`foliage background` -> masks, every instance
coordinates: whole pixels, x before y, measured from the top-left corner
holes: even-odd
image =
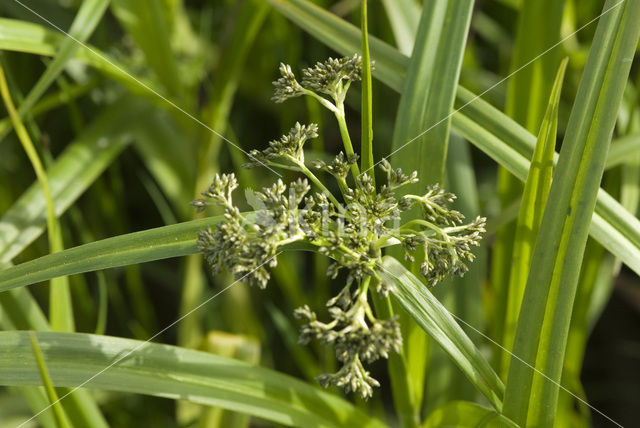
[[[126,77],[110,64],[87,65],[85,60],[65,60],[39,101],[23,117],[45,164],[50,165],[74,144],[90,148],[90,155],[70,160],[78,168],[62,170],[60,180],[80,186],[77,199],[59,219],[65,248],[117,235],[194,219],[189,203],[216,172],[237,171],[243,186],[256,189],[276,179],[267,171],[239,169],[245,155],[206,128],[214,129],[246,151],[261,147],[288,130],[295,121],[319,121],[322,137],[310,148],[318,158],[340,150],[339,131],[325,111],[301,98],[279,105],[269,101],[280,61],[299,70],[336,53],[288,20],[264,0],[172,1],[131,2],[112,0],[102,15],[94,9],[80,28],[90,29],[91,16],[99,18],[86,40],[137,78]],[[294,308],[308,302],[318,308],[340,287],[325,278],[326,260],[310,253],[283,253],[271,284],[265,292],[236,285],[153,341],[209,350],[227,356],[233,356],[308,380],[336,365],[329,350],[297,346],[297,327],[291,315]],[[145,340],[230,283],[232,278],[208,276],[199,256],[187,256],[68,277],[76,330]],[[627,427],[639,419],[640,375],[637,369],[640,352],[640,288],[635,272],[619,264],[590,305],[595,312],[579,378],[590,403]],[[450,150],[471,155],[473,169],[465,171],[474,187],[459,189],[458,208],[471,216],[475,210],[488,217],[491,227],[469,281],[438,286],[450,289],[447,299],[463,301],[474,326],[496,337],[493,315],[500,304],[491,286],[498,270],[510,265],[506,259],[496,269],[496,228],[501,220],[518,213],[500,198],[496,162],[453,133]],[[521,4],[518,0],[483,0],[475,4],[459,83],[478,94],[510,74]],[[46,23],[13,0],[0,3],[0,59],[18,106],[53,63],[46,46],[59,46],[63,38],[55,30],[23,38],[19,21],[50,29]],[[198,409],[161,398],[121,393],[104,393],[98,396],[104,415],[113,426],[134,426],[142,418],[157,427],[188,423]],[[636,57],[614,139],[629,135],[632,149],[604,175],[604,187],[617,198],[628,189],[640,189],[640,152],[637,87],[640,83],[640,71]],[[34,182],[33,172],[7,118],[0,120],[0,210],[3,223],[11,222],[16,203]],[[559,139],[560,143],[595,30],[595,23],[584,28],[548,55],[558,58],[567,55],[570,61],[559,110]],[[378,80],[373,80],[374,148],[376,160],[390,153],[400,96]],[[435,351],[427,370],[426,410],[452,399],[469,397],[467,381]],[[369,33],[408,52],[401,31],[414,21],[410,16],[400,27],[392,17],[393,11],[406,11],[407,1],[370,1]],[[598,0],[567,0],[562,20],[563,36],[598,16],[603,6]],[[64,30],[70,27],[83,2],[35,0],[29,6]],[[393,403],[383,361],[372,366],[383,385],[371,401],[355,403],[377,417],[393,419]],[[0,397],[0,422],[4,427],[33,413],[13,388],[4,388]],[[359,1],[313,1],[359,26]],[[45,234],[23,250],[2,261],[17,264],[49,253]],[[349,124],[354,142],[359,140],[360,92],[356,86],[347,98]],[[482,98],[504,112],[508,102],[506,81],[487,92]],[[49,311],[49,287],[39,285],[28,288],[45,312]],[[469,335],[493,360],[502,358],[497,348],[471,331]],[[615,261],[590,243],[597,266]],[[149,86],[194,116],[189,117],[148,90]],[[609,426],[602,416],[591,414],[593,426]],[[571,390],[580,394],[580,385],[567,378]],[[515,102],[526,107],[531,100],[519,97]],[[27,200],[22,212],[37,208]],[[626,207],[637,213],[637,200]],[[408,157],[415,147],[404,148]],[[104,145],[114,150],[99,152]],[[14,40],[32,41],[21,45]]]

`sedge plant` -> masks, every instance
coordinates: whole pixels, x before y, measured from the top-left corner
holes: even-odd
[[[371,397],[379,382],[370,375],[365,365],[400,350],[403,341],[397,317],[379,319],[370,302],[372,292],[386,295],[394,292],[393,286],[382,281],[376,272],[382,266],[382,249],[392,243],[402,245],[405,259],[419,262],[421,274],[429,288],[451,275],[462,275],[468,270],[467,263],[473,261],[472,247],[478,245],[485,228],[485,218],[479,217],[465,224],[461,213],[448,206],[456,197],[435,184],[424,189],[424,193],[397,195],[398,188],[418,182],[417,172],[406,174],[400,169],[394,169],[385,158],[377,164],[385,178],[383,185],[375,186],[372,168],[360,171],[346,124],[344,101],[351,84],[362,79],[362,59],[358,54],[337,59],[331,58],[303,71],[299,82],[289,65],[280,64],[281,77],[275,83],[274,102],[282,102],[297,96],[311,96],[336,116],[344,148],[331,162],[305,160],[304,147],[306,142],[318,136],[318,125],[296,123],[287,134],[273,141],[263,151],[253,150],[247,167],[266,166],[294,171],[305,177],[286,184],[280,180],[256,193],[258,203],[253,217],[243,216],[234,202],[232,194],[239,184],[234,174],[217,174],[208,189],[202,192],[203,197],[192,202],[198,211],[210,204],[224,207],[224,220],[198,232],[198,246],[215,275],[225,269],[254,286],[265,289],[270,278],[269,269],[277,266],[277,257],[284,247],[293,244],[307,245],[332,259],[326,274],[336,280],[341,269],[347,272],[345,283],[340,292],[326,302],[330,319],[324,322],[307,304],[295,310],[295,316],[304,322],[299,341],[304,344],[314,340],[333,348],[340,365],[338,372],[318,375],[317,379],[324,387],[337,386],[366,398]],[[420,217],[403,223],[401,214],[410,210],[418,211]],[[324,179],[330,176],[334,183]]]

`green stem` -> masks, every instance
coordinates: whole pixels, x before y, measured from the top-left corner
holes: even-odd
[[[63,250],[61,231],[55,215],[54,205],[46,172],[31,138],[28,133],[13,102],[8,86],[4,70],[0,64],[0,93],[8,112],[15,131],[36,175],[37,179],[41,186],[45,201],[47,215],[46,220],[49,249],[50,253],[55,253]],[[50,313],[52,326],[55,330],[66,331],[74,331],[73,311],[67,278],[57,278],[51,280],[50,299],[51,308]]]
[[[31,163],[38,180],[42,188],[46,205],[48,234],[50,251],[54,253],[54,238],[56,229],[55,224],[55,213],[49,185],[45,170],[40,160],[34,145],[29,135],[20,118],[10,95],[5,74],[1,65],[0,67],[0,92],[14,127],[16,133]]]
[[[60,428],[70,428],[70,424],[67,416],[62,406],[55,390],[45,363],[43,354],[42,354],[35,332],[31,331],[30,330],[29,335],[31,342],[34,355],[40,372],[47,396],[53,408],[56,424]]]
[[[354,154],[353,146],[350,137],[346,122],[344,107],[344,105],[341,101],[337,106],[339,111],[334,113],[338,123],[345,150],[348,159],[352,157]],[[356,162],[351,165],[351,170],[354,180],[357,179],[360,174],[359,168]]]
[[[372,117],[372,85],[370,59],[368,35],[367,0],[362,0],[361,15],[362,45],[362,117],[361,156],[361,168],[365,173],[372,168],[374,163],[373,158],[373,140]],[[375,174],[371,173],[372,181]]]
[[[302,163],[296,163],[300,169],[315,185],[319,187],[322,191],[331,201],[334,205],[340,212],[344,212],[345,210],[344,208],[335,197],[317,177]]]

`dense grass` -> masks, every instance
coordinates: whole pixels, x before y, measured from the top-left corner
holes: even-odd
[[[4,109],[0,121],[0,426],[102,426],[161,426],[244,427],[251,425],[334,426],[512,426],[567,427],[633,425],[639,419],[637,366],[640,251],[640,74],[637,57],[640,32],[640,0],[371,0],[363,10],[360,1],[258,0],[193,2],[151,0],[5,1],[0,4],[0,81]],[[286,132],[296,121],[320,123],[320,137],[304,148],[309,159],[331,159],[348,129],[363,172],[385,157],[408,172],[417,170],[421,179],[408,190],[417,192],[436,182],[459,196],[454,207],[470,218],[486,216],[488,229],[467,275],[427,288],[413,263],[402,263],[402,253],[390,245],[377,274],[395,287],[389,299],[374,295],[377,315],[399,315],[404,341],[402,352],[369,367],[382,386],[366,401],[332,388],[323,390],[313,377],[337,369],[333,351],[316,344],[300,346],[293,309],[307,304],[324,317],[323,306],[342,286],[326,276],[328,258],[295,245],[284,248],[267,290],[251,288],[229,275],[211,275],[196,247],[197,230],[222,220],[218,207],[196,214],[189,204],[217,173],[236,171],[242,188],[259,189],[279,178],[269,169],[242,169],[247,153]],[[269,101],[280,61],[298,70],[328,58],[356,53],[375,62],[346,98],[346,127],[337,127],[332,114],[302,97],[278,105]],[[592,373],[618,373],[611,382]],[[285,181],[297,178],[296,172],[281,172]],[[241,201],[248,218],[253,207]]]

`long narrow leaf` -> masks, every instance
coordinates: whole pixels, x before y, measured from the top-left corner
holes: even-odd
[[[511,58],[510,70],[512,74],[506,83],[507,91],[505,111],[507,115],[533,133],[538,132],[551,90],[554,74],[557,69],[559,50],[554,49],[541,56],[539,56],[560,39],[560,30],[565,2],[553,0],[523,0],[518,16],[517,32]],[[514,238],[517,232],[515,222],[508,222],[497,231],[492,251],[491,270],[491,287],[497,301],[493,325],[493,333],[499,340],[506,334],[513,335],[504,331],[506,327],[504,320],[513,315],[508,313],[510,304],[509,299],[514,298],[513,293],[509,295],[511,267],[514,262],[515,247]],[[505,167],[498,167],[497,188],[498,197],[503,208],[508,207],[522,196],[522,185]],[[529,63],[533,58],[537,60]]]
[[[640,0],[621,2],[610,0],[603,7],[609,11],[601,17],[572,113],[556,171],[535,249],[521,312],[527,315],[519,318],[515,341],[514,353],[549,377],[534,376],[534,372],[525,364],[511,360],[505,396],[505,415],[518,423],[536,426],[551,426],[554,420],[565,348],[580,267],[610,140],[631,63],[627,58],[632,58],[640,36]]]
[[[48,172],[56,216],[61,215],[89,186],[126,146],[131,141],[133,126],[139,122],[144,111],[143,106],[130,100],[123,100],[97,117],[96,121],[85,130],[56,160]],[[42,233],[44,225],[45,202],[38,185],[34,183],[0,219],[0,262],[9,262]]]
[[[422,428],[454,427],[461,428],[475,428],[479,427],[490,428],[518,428],[519,426],[494,410],[479,405],[468,401],[455,401],[447,403],[443,406],[436,409],[429,415],[422,426]]]
[[[551,182],[553,163],[553,157],[556,140],[559,102],[564,76],[568,62],[568,57],[562,63],[558,71],[552,91],[547,110],[543,119],[531,164],[525,184],[520,209],[514,240],[512,263],[510,273],[504,331],[503,345],[508,349],[512,349],[520,307],[526,284],[532,254],[548,195]],[[506,376],[509,354],[503,353],[504,358],[502,367]]]
[[[501,410],[502,404],[501,399],[504,387],[500,379],[480,352],[447,310],[427,289],[423,283],[393,257],[385,256],[378,272],[382,280],[392,285],[394,290],[393,295],[397,301],[413,318],[451,357],[469,379],[497,410]]]
[[[385,426],[380,422],[371,418],[344,400],[291,377],[266,369],[207,353],[164,345],[119,338],[76,333],[35,333],[55,386],[73,387],[86,383],[87,388],[136,393],[189,401],[222,408],[252,415],[281,424],[304,427]],[[28,332],[0,332],[0,384],[8,386],[41,384],[40,374],[33,355]]]
[[[82,2],[79,10],[69,30],[70,37],[65,37],[57,47],[57,51],[53,60],[29,92],[19,107],[19,114],[23,115],[30,110],[60,74],[69,61],[81,47],[80,42],[85,42],[92,34],[102,18],[110,0],[88,0]]]
[[[413,49],[415,38],[418,28],[420,14],[421,16],[420,6],[416,0],[381,0],[391,25],[398,50],[405,55],[410,56]]]

